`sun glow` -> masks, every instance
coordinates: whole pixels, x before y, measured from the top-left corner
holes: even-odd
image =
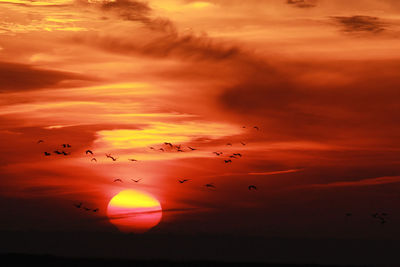
[[[111,199],[108,205],[107,214],[111,223],[117,227],[120,231],[125,232],[143,233],[149,230],[155,226],[160,222],[162,215],[162,208],[158,200],[149,194],[134,190],[123,190]]]

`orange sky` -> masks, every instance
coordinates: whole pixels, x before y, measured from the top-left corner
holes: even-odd
[[[195,0],[108,1],[60,0],[54,1],[0,0],[0,164],[0,197],[8,202],[0,207],[2,212],[13,210],[8,219],[0,223],[1,229],[50,228],[66,230],[81,229],[115,230],[105,218],[105,210],[111,197],[123,189],[137,189],[150,193],[158,199],[165,211],[161,223],[152,231],[169,232],[216,232],[300,236],[387,236],[399,238],[400,232],[392,223],[379,233],[371,231],[378,225],[369,215],[375,212],[395,213],[400,201],[399,125],[400,3],[395,0],[264,0]],[[70,155],[45,157],[42,152],[55,150],[65,143],[71,144]],[[83,213],[72,206],[79,202],[101,209],[98,214]],[[351,226],[344,223],[345,212],[357,213]],[[182,145],[184,152],[169,149],[164,142]],[[224,163],[233,152],[243,154],[231,163]],[[91,149],[98,162],[91,162],[86,149]],[[212,182],[217,188],[209,190],[202,185]],[[105,157],[106,152],[118,158],[115,162]],[[247,190],[252,183],[259,189],[255,192]],[[395,222],[400,220],[394,213],[390,219]],[[143,178],[139,183],[131,182],[132,178]],[[181,185],[177,179],[191,179]],[[122,179],[125,183],[113,183],[116,178]],[[224,153],[217,157],[213,151]],[[139,161],[130,163],[129,157]]]

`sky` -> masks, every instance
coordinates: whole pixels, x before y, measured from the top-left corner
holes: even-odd
[[[158,200],[163,210],[161,222],[148,233],[211,234],[277,236],[287,237],[400,238],[398,209],[400,202],[399,86],[400,48],[400,3],[396,0],[202,0],[152,0],[146,1],[102,0],[0,0],[0,210],[4,217],[0,224],[0,230],[119,231],[107,218],[107,206],[112,198],[122,190],[131,189],[146,193]],[[99,212],[86,211],[73,206],[79,204]],[[68,155],[56,155],[56,151],[65,151]],[[385,219],[373,218],[374,212]],[[63,149],[62,144],[72,145]]]

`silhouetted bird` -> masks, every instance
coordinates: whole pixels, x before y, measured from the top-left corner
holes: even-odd
[[[97,208],[92,210],[94,212],[98,212],[100,210]]]
[[[150,147],[148,148],[154,150],[156,148],[152,147]]]
[[[89,154],[93,155],[93,152],[90,150],[86,150],[87,151],[84,153]]]
[[[136,162],[138,160],[134,159],[128,159],[129,161]]]
[[[236,156],[232,155],[230,155],[229,158],[236,158]]]
[[[117,160],[118,159],[112,156],[110,155],[112,154],[106,154],[106,157],[112,159],[114,161],[115,161]]]
[[[242,128],[246,128],[246,126],[242,126]]]
[[[64,151],[62,151],[62,153],[65,157],[66,156],[71,154]]]
[[[82,208],[86,211],[90,211],[92,209],[85,207]]]
[[[81,208],[83,203],[81,201],[79,204],[75,204],[73,205],[77,208]]]
[[[137,183],[141,180],[143,179],[141,178],[137,180],[131,179],[133,181],[136,183]]]
[[[252,185],[248,186],[248,188],[250,191],[253,190],[257,190],[257,187],[255,185]]]
[[[71,145],[69,144],[62,144],[63,148],[71,148]]]
[[[193,151],[196,150],[198,150],[189,146],[188,147],[189,149]]]
[[[181,183],[181,184],[186,182],[190,180],[189,179],[185,179],[181,180],[178,179],[178,182]]]
[[[174,146],[178,149],[181,149],[181,145],[176,145]]]
[[[224,153],[222,152],[212,152],[218,156],[219,156]]]
[[[225,163],[232,163],[232,160],[228,159],[230,160],[224,160]]]
[[[45,157],[46,156],[50,156],[52,154],[48,152],[44,152]]]
[[[45,141],[41,140],[38,140],[37,144],[39,144]]]
[[[162,148],[158,149],[163,152],[166,151]]]
[[[97,159],[96,158],[92,158],[91,161],[93,161],[97,162]]]
[[[228,146],[232,146],[232,144],[230,143],[225,144]]]
[[[56,150],[52,152],[59,155],[63,154],[63,153],[57,150]]]
[[[183,150],[179,148],[178,150],[177,148],[177,152],[185,152]]]
[[[247,143],[241,142],[240,142],[244,147],[246,144]]]
[[[217,188],[211,183],[207,184],[203,185],[208,188]]]
[[[242,157],[242,154],[238,153],[234,153],[233,155],[237,156]]]
[[[259,127],[257,126],[252,127],[257,130],[258,131],[259,131]]]
[[[112,182],[122,182],[120,183],[124,182],[120,179],[116,179]]]

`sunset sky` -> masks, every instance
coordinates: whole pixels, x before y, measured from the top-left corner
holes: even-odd
[[[0,230],[119,231],[108,219],[106,211],[111,198],[122,190],[131,189],[149,194],[160,202],[163,211],[160,223],[149,231],[155,233],[212,233],[294,237],[400,238],[400,212],[400,103],[400,0],[145,0],[0,0],[0,211],[2,215]],[[389,213],[384,225],[370,214]],[[81,202],[87,208],[100,210],[87,212],[73,206]],[[163,143],[181,145],[181,152]],[[55,150],[65,151],[71,155],[56,155]],[[249,190],[248,185],[255,185],[258,190]],[[72,148],[63,148],[61,144],[70,144]],[[243,155],[229,158],[234,152]],[[190,180],[179,184],[178,179]]]

